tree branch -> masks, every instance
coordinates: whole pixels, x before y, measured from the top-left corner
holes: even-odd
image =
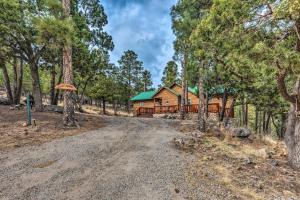
[[[277,74],[277,86],[280,93],[283,98],[287,101],[291,103],[296,103],[296,99],[295,97],[288,94],[285,83],[286,71],[286,69],[282,69],[280,67],[278,68],[281,69],[278,73]],[[278,61],[277,63],[276,61],[277,65],[279,65]]]

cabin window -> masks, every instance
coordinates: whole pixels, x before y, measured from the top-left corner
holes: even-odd
[[[169,103],[169,101],[167,99],[166,102],[167,106]]]
[[[144,106],[144,102],[140,102],[140,106]]]
[[[192,104],[192,100],[190,99],[188,99],[188,105],[191,105]]]

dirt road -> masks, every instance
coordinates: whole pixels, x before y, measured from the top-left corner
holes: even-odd
[[[219,199],[213,196],[214,192],[207,193],[208,188],[194,187],[188,177],[189,164],[193,162],[194,156],[180,151],[173,146],[172,139],[177,136],[182,134],[176,131],[174,127],[176,122],[172,122],[158,119],[149,119],[127,118],[106,117],[105,127],[98,130],[75,136],[60,139],[37,146],[28,146],[6,152],[0,152],[0,199],[97,199],[110,200],[127,199],[132,200],[141,199]]]

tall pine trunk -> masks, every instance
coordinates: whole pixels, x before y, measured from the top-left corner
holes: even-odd
[[[65,44],[63,48],[63,77],[64,83],[69,84],[73,84],[73,80],[72,59],[72,48],[70,44]],[[74,105],[74,101],[72,97],[73,95],[72,91],[67,91],[67,89],[64,93],[64,117],[63,121],[65,126],[71,126],[69,127],[75,126],[75,118]],[[70,9],[71,5],[70,4],[70,0],[62,0],[63,7],[66,18],[70,16]]]
[[[187,59],[187,53],[185,53],[184,57],[184,61],[182,63],[182,90],[181,99],[180,104],[181,102],[180,109],[180,119],[183,120],[185,119],[185,115],[186,109],[185,111],[186,99],[186,75]]]
[[[206,93],[205,97],[206,95],[205,100],[205,111],[206,119],[208,119],[209,115],[209,109],[208,111],[209,105],[209,98],[208,91],[206,91]]]
[[[199,98],[198,115],[198,126],[200,131],[205,132],[206,130],[206,125],[205,108],[205,104],[203,84],[203,77],[201,71],[201,67],[199,67],[199,78],[198,82],[199,94]]]

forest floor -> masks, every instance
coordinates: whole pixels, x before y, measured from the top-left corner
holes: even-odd
[[[25,107],[20,110],[11,110],[9,106],[0,105],[0,151],[5,150],[17,148],[28,145],[35,145],[40,144],[51,141],[56,139],[79,134],[92,130],[100,128],[104,125],[100,116],[93,115],[89,114],[80,114],[76,113],[77,123],[78,127],[71,129],[65,128],[62,123],[63,115],[55,112],[36,112],[32,111],[32,119],[35,120],[35,125],[26,127],[22,125],[26,124],[27,118]]]
[[[0,156],[0,199],[115,199],[133,200],[146,199],[185,199],[189,200],[214,199],[300,199],[300,173],[291,169],[287,164],[285,147],[281,142],[253,137],[243,140],[231,137],[225,134],[217,138],[214,133],[202,134],[190,128],[191,124],[174,120],[87,115],[80,115],[80,129],[67,130],[62,127],[62,115],[54,113],[32,113],[37,123],[37,127],[22,127],[26,119],[24,111],[13,111],[6,107],[0,107],[1,111],[0,122],[1,141]],[[178,138],[185,142],[181,145],[177,143]]]
[[[246,139],[240,139],[232,136],[228,131],[224,130],[216,134],[213,128],[205,134],[198,133],[190,129],[190,124],[180,126],[179,131],[192,138],[177,141],[177,147],[183,151],[197,156],[197,161],[192,165],[191,176],[191,181],[196,185],[205,184],[217,187],[233,195],[231,199],[280,199],[289,200],[300,199],[300,171],[296,171],[289,166],[287,160],[287,152],[285,144],[281,141],[275,140],[269,137],[253,135]]]

